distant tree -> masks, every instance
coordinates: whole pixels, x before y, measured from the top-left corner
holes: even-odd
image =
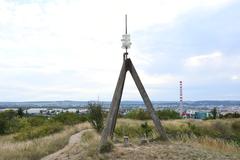
[[[220,116],[218,117],[223,118],[240,118],[240,113],[235,112],[233,113],[228,113],[224,115],[220,114]]]
[[[240,118],[240,114],[236,112],[233,113],[233,118]]]
[[[22,108],[18,108],[17,113],[17,114],[21,119],[24,115],[24,113]]]
[[[89,118],[88,116],[89,121],[93,127],[93,128],[97,130],[97,132],[101,132],[104,126],[103,119],[104,121],[104,118],[102,110],[102,106],[99,104],[94,103],[90,103],[88,104]]]
[[[217,117],[217,108],[215,107],[211,110],[212,116],[213,114],[213,119],[216,119]]]

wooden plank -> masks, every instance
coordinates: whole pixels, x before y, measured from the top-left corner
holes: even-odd
[[[107,119],[106,126],[105,125],[103,132],[102,130],[101,142],[100,140],[100,145],[104,145],[113,134],[113,132],[115,128],[117,116],[119,108],[120,103],[121,101],[122,93],[124,85],[127,70],[126,68],[126,64],[124,59],[123,63],[118,80],[115,90],[112,100],[109,112]]]
[[[132,63],[130,59],[129,60],[129,69],[131,74],[138,89],[143,99],[148,111],[150,114],[157,130],[159,134],[161,139],[167,141],[168,141],[168,138],[164,129],[164,128],[161,123],[160,120],[156,114],[154,110],[153,106],[143,85],[137,73],[135,68]]]

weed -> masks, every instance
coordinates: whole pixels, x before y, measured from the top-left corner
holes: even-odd
[[[100,153],[104,153],[111,152],[113,148],[113,143],[111,141],[107,141],[106,143],[100,146]]]

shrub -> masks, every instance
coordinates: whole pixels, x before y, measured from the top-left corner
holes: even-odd
[[[6,110],[8,111],[1,112],[0,115],[0,134],[12,133],[11,132],[13,131],[10,131],[14,128],[13,127],[15,124],[13,119],[17,116],[17,113],[15,111],[11,110]]]
[[[4,134],[5,132],[6,126],[6,122],[2,119],[0,117],[0,134]]]
[[[159,119],[163,120],[174,119],[181,119],[181,117],[179,113],[173,110],[169,109],[163,109],[165,110],[161,110],[157,111],[157,116],[158,114]]]
[[[153,130],[152,131],[152,127],[149,126],[147,122],[146,122],[142,124],[141,125],[141,129],[144,135],[144,137],[145,135],[147,139],[150,135],[151,135]]]
[[[202,126],[194,124],[193,124],[189,122],[188,125],[192,133],[197,136],[205,136],[216,137],[218,134],[218,132],[212,128],[206,126]]]
[[[76,113],[64,112],[66,113],[61,113],[53,117],[53,121],[54,120],[58,122],[60,122],[67,125],[72,125],[83,122],[87,121],[87,117],[83,115],[79,115]]]
[[[23,127],[25,127],[21,125],[21,118],[17,117],[12,118],[14,119],[9,120],[6,122],[7,126],[5,132],[7,134],[9,134],[17,132]]]
[[[116,136],[120,137],[127,136],[130,138],[139,137],[143,135],[143,132],[141,128],[139,127],[141,126],[136,125],[132,126],[124,124],[120,125],[117,125],[114,132]]]
[[[233,122],[232,125],[232,129],[237,132],[240,133],[240,120]]]
[[[41,116],[32,116],[34,117],[29,117],[27,120],[30,126],[34,127],[35,126],[40,126],[48,122],[48,121],[47,117]]]
[[[182,124],[175,125],[173,124],[169,124],[165,126],[166,131],[167,135],[171,138],[176,138],[184,136],[190,137],[193,133],[189,127],[188,125]],[[194,126],[191,127],[195,128],[195,124]]]
[[[143,109],[134,109],[132,110],[125,115],[125,118],[135,119],[142,120],[146,120],[151,119],[151,118],[148,112]]]
[[[233,113],[228,113],[225,115],[221,115],[220,113],[220,118],[240,118],[240,113],[235,112]]]
[[[63,125],[61,123],[57,122],[53,123],[48,123],[44,125],[36,127],[30,127],[22,129],[21,131],[14,136],[14,139],[22,141],[22,140],[26,140],[42,137],[61,131],[63,129]]]
[[[213,123],[212,126],[213,128],[211,129],[217,132],[218,132],[218,137],[220,138],[227,139],[231,139],[232,134],[231,125],[228,124],[223,122],[224,121],[217,121]]]
[[[100,153],[106,153],[112,151],[113,147],[113,143],[111,141],[107,141],[106,144],[101,145],[100,148]]]
[[[101,105],[99,104],[90,104],[89,102],[88,107],[89,115],[88,119],[91,124],[93,127],[93,128],[97,130],[97,132],[101,132],[104,126],[103,121],[104,119]]]

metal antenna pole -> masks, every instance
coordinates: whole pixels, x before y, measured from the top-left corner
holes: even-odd
[[[127,13],[125,16],[125,33],[127,36]],[[128,52],[127,51],[127,47],[126,49],[126,57],[127,59]]]
[[[125,33],[126,34],[122,35],[122,40],[121,38],[122,44],[122,48],[125,49],[125,53],[123,55],[123,60],[126,60],[127,59],[128,51],[129,47],[130,49],[131,44],[130,40],[130,36],[127,32],[127,13],[125,16]]]
[[[125,34],[127,34],[127,13],[125,16]]]

